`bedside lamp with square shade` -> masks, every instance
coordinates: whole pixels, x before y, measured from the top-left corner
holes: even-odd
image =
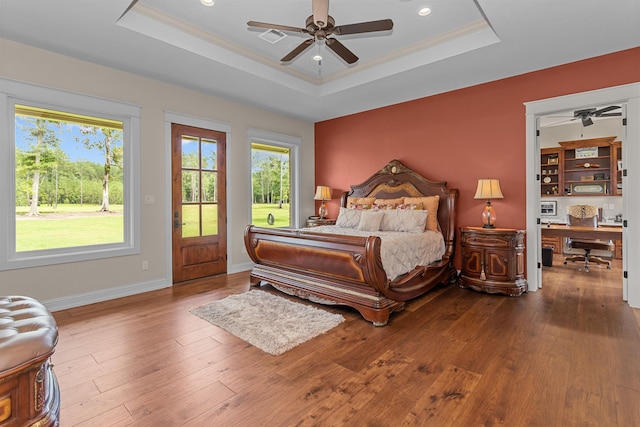
[[[491,199],[501,199],[504,197],[501,191],[498,179],[479,179],[478,181],[476,193],[473,199],[486,199],[487,201],[482,214],[483,224],[483,228],[494,228],[494,223],[496,218],[495,211],[491,204]]]
[[[317,186],[316,192],[313,200],[321,200],[321,204],[319,210],[319,215],[320,219],[325,219],[327,215],[327,210],[325,205],[325,201],[331,199],[331,191],[329,187],[325,186]]]

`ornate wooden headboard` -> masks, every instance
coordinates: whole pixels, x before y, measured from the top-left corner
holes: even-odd
[[[447,181],[437,182],[431,181],[409,168],[397,160],[393,160],[362,183],[357,185],[351,185],[351,190],[343,193],[341,199],[341,206],[347,207],[347,197],[374,197],[382,199],[404,197],[439,196],[438,222],[446,243],[446,255],[452,256],[454,248],[456,231],[456,203],[458,195],[458,189],[446,189]]]

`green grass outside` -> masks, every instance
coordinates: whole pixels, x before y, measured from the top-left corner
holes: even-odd
[[[182,210],[182,237],[186,238],[191,237],[199,237],[200,233],[199,226],[200,222],[198,205],[183,205]],[[218,209],[217,205],[203,205],[202,208],[203,222],[202,220],[203,231],[202,235],[207,236],[218,234],[218,223],[217,219],[218,213]]]
[[[113,243],[123,242],[123,205],[109,205],[113,215],[98,213],[99,206],[95,205],[60,205],[55,209],[50,206],[39,206],[40,217],[26,217],[29,207],[17,207],[16,236],[16,248],[17,252]],[[281,209],[277,204],[253,204],[252,209],[252,224],[264,227],[290,227],[290,204],[283,204]],[[198,210],[187,206],[183,210],[183,237],[199,236],[198,223]],[[217,205],[205,206],[203,228],[203,235],[214,235],[218,233],[217,212]],[[268,224],[269,213],[273,215],[274,224]],[[68,218],[63,215],[70,214]],[[80,216],[72,215],[87,214]],[[54,216],[50,214],[59,214]]]
[[[40,217],[26,217],[29,207],[17,207],[16,234],[16,252],[61,248],[123,242],[124,235],[123,231],[124,227],[122,212],[122,205],[110,205],[112,214],[98,213],[100,206],[94,205],[58,205],[57,209],[47,206],[39,207]],[[71,216],[64,217],[65,213]],[[72,216],[80,214],[83,216]]]
[[[98,212],[101,206],[88,204],[81,205],[77,204],[59,204],[56,208],[48,205],[42,205],[38,207],[39,214],[64,213],[93,213]],[[16,206],[16,215],[26,215],[29,211],[29,206]],[[110,204],[110,211],[123,213],[123,205],[119,204]]]
[[[252,219],[251,223],[256,226],[277,228],[275,227],[287,227],[291,225],[290,216],[290,208],[289,204],[283,204],[281,209],[277,204],[252,204]],[[268,224],[268,218],[269,214],[273,214],[274,221],[273,225]]]

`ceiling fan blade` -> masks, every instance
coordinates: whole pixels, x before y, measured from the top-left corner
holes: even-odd
[[[325,39],[326,46],[332,50],[346,62],[349,64],[355,63],[359,58],[352,52],[336,39],[332,38]]]
[[[622,113],[606,113],[602,114],[597,114],[596,117],[609,117],[622,116]]]
[[[313,39],[307,39],[300,44],[294,49],[281,59],[282,62],[288,62],[294,59],[310,46],[316,41]]]
[[[612,106],[605,107],[599,110],[594,111],[594,115],[599,116],[603,114],[601,113],[606,113],[613,110],[622,108],[620,107],[622,106],[614,106],[616,105]]]
[[[329,0],[312,0],[312,10],[313,20],[314,24],[320,28],[326,27],[328,20],[328,16]]]
[[[292,32],[307,33],[309,32],[306,29],[297,27],[287,26],[268,23],[259,22],[255,21],[248,21],[246,26],[252,27],[270,29]]]
[[[340,35],[345,35],[363,33],[370,32],[385,31],[393,29],[393,21],[390,19],[385,19],[383,20],[371,21],[359,23],[343,25],[336,26],[333,31],[333,34]]]

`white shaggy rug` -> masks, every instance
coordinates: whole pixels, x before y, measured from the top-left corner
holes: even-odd
[[[192,313],[211,323],[220,327],[266,352],[275,355],[281,354],[333,328],[345,320],[341,315],[332,313],[299,303],[259,290],[250,291],[230,296],[221,300],[217,300],[191,310]]]

